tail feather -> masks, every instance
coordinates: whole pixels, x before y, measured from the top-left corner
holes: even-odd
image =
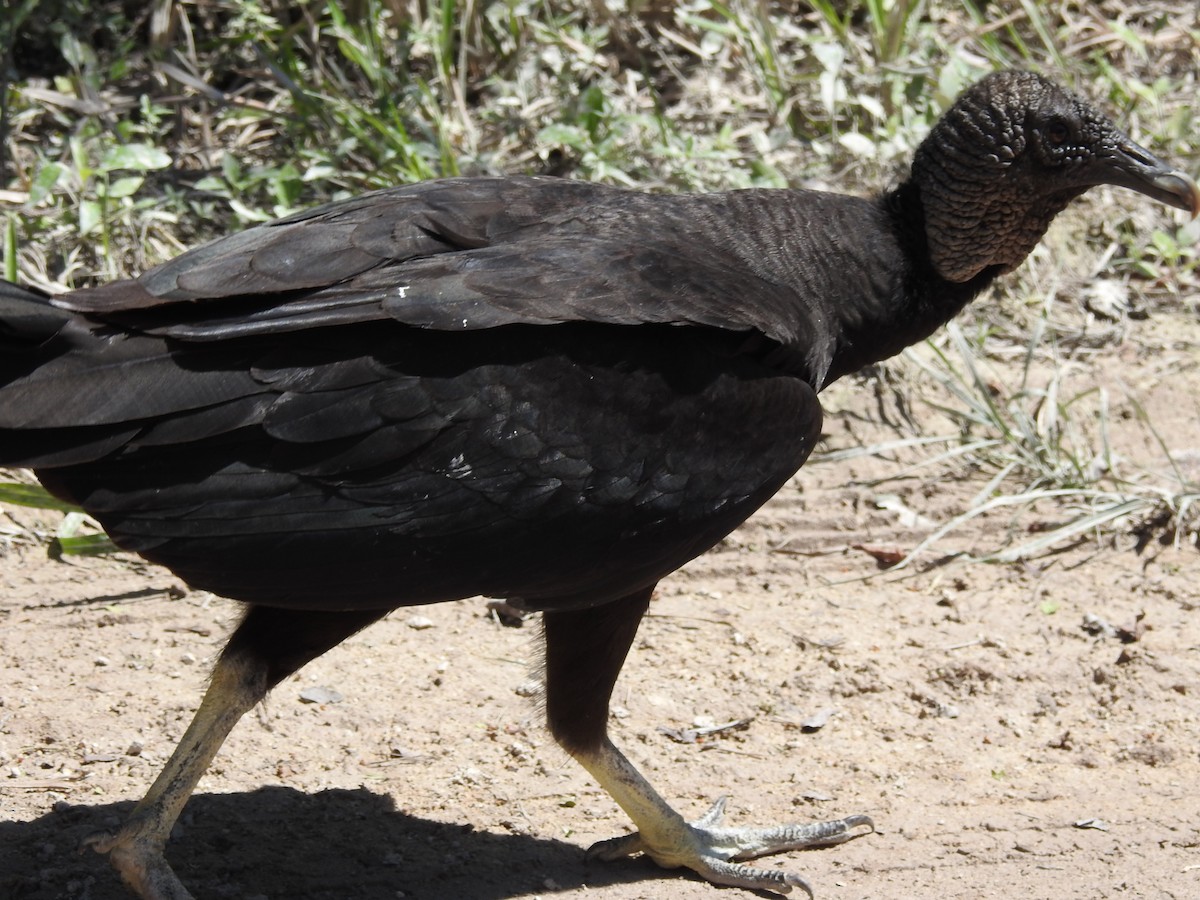
[[[37,346],[54,337],[71,317],[71,313],[52,306],[48,295],[4,281],[0,281],[0,350]]]
[[[47,294],[0,280],[0,416],[6,405],[5,388],[13,384],[59,351],[54,340],[74,314],[54,307]],[[52,429],[15,430],[0,427],[0,465],[13,466],[40,465],[61,465],[94,458],[118,443],[121,436],[114,429],[85,431],[64,428]]]

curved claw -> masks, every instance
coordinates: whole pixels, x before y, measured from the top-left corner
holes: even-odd
[[[585,857],[588,861],[595,860],[611,862],[639,852],[648,852],[648,848],[640,832],[635,831],[629,834],[603,840],[593,843],[586,852]]]
[[[706,828],[718,825],[723,818],[730,795],[721,795],[705,813],[691,823],[693,827],[700,828]]]
[[[714,834],[718,835],[726,842],[736,845],[739,849],[730,859],[749,859],[768,854],[789,850],[833,846],[876,831],[873,819],[864,815],[853,815],[842,819],[802,824],[793,824],[762,828],[745,828],[713,829]],[[854,832],[859,826],[866,826],[866,831]]]
[[[703,868],[694,868],[702,877],[713,883],[750,889],[771,891],[782,894],[790,893],[792,887],[799,887],[810,899],[814,900],[814,892],[809,882],[800,875],[777,869],[769,870],[742,864],[732,863],[716,858],[700,858]]]
[[[82,854],[89,849],[101,854],[108,854],[117,843],[117,836],[108,832],[95,832],[84,837],[80,842],[78,848],[78,853]]]

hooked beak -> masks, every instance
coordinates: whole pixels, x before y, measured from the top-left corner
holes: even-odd
[[[1188,211],[1194,219],[1200,215],[1200,186],[1184,172],[1172,168],[1145,149],[1122,135],[1111,152],[1102,157],[1095,176],[1095,183],[1106,183],[1131,189],[1168,205]]]

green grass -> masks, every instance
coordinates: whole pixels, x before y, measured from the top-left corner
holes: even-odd
[[[791,6],[754,2],[630,3],[628,14],[589,2],[438,3],[373,0],[292,4],[238,0],[206,6],[167,2],[168,15],[147,21],[132,2],[62,0],[21,6],[0,37],[38,56],[37,74],[11,83],[3,147],[20,205],[20,244],[45,254],[24,264],[26,275],[61,287],[133,273],[200,240],[343,194],[439,176],[483,172],[547,172],[661,190],[708,189],[823,181],[861,191],[896,178],[939,109],[965,86],[991,67],[1043,68],[1126,111],[1139,110],[1136,123],[1167,152],[1185,150],[1192,126],[1186,74],[1156,73],[1144,42],[1097,17],[1092,24],[1112,30],[1111,38],[1072,54],[1079,20],[1060,21],[1038,4],[1021,0],[996,22],[970,1],[934,4],[900,0]],[[1178,253],[1164,232],[1159,255]]]
[[[1031,0],[999,2],[904,0],[792,3],[636,0],[614,5],[577,0],[444,3],[422,0],[164,2],[154,8],[127,0],[19,0],[0,22],[0,203],[4,276],[58,291],[133,274],[205,240],[324,200],[398,183],[455,174],[547,173],[664,191],[815,185],[861,194],[896,182],[931,122],[960,89],[992,68],[1015,66],[1043,71],[1109,106],[1146,145],[1194,171],[1200,163],[1193,135],[1200,27],[1173,14],[1169,3],[1146,3],[1117,20],[1101,6],[1072,6],[1070,16]],[[947,433],[899,435],[897,442],[926,447],[922,467],[968,469],[984,481],[965,517],[1021,499],[1058,503],[1066,529],[1117,528],[1151,504],[1177,518],[1192,515],[1194,485],[1149,485],[1127,474],[1104,445],[1105,393],[1071,388],[1062,373],[1071,356],[1049,300],[1080,291],[1059,281],[1101,270],[1143,309],[1194,301],[1200,289],[1199,227],[1174,227],[1140,203],[1109,207],[1104,214],[1071,218],[1043,253],[952,330],[921,351],[889,365],[896,379],[931,397]],[[1018,384],[999,397],[990,388],[1006,379],[988,367],[1016,356]]]

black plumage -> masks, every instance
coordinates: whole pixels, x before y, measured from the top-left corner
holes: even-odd
[[[189,583],[250,604],[221,658],[197,717],[161,776],[120,832],[92,839],[143,898],[188,896],[161,856],[172,822],[233,723],[280,679],[393,608],[485,594],[545,612],[547,716],[553,734],[629,812],[640,832],[596,848],[606,859],[642,849],[665,866],[686,865],[716,883],[784,890],[805,880],[732,862],[778,850],[845,840],[869,818],[769,829],[720,829],[720,808],[691,826],[672,811],[607,739],[604,725],[613,684],[656,582],[721,539],[759,507],[803,464],[820,432],[819,389],[926,336],[1027,255],[1057,212],[1092,184],[1119,184],[1197,214],[1198,187],[1133,143],[1089,106],[1036,75],[1002,72],[973,87],[941,120],[917,153],[909,180],[874,200],[799,190],[665,196],[535,177],[454,179],[407,186],[337,202],[209,244],[130,280],[47,300],[9,285],[0,288],[0,463],[32,467],[48,489],[96,515],[116,542],[172,569]]]

